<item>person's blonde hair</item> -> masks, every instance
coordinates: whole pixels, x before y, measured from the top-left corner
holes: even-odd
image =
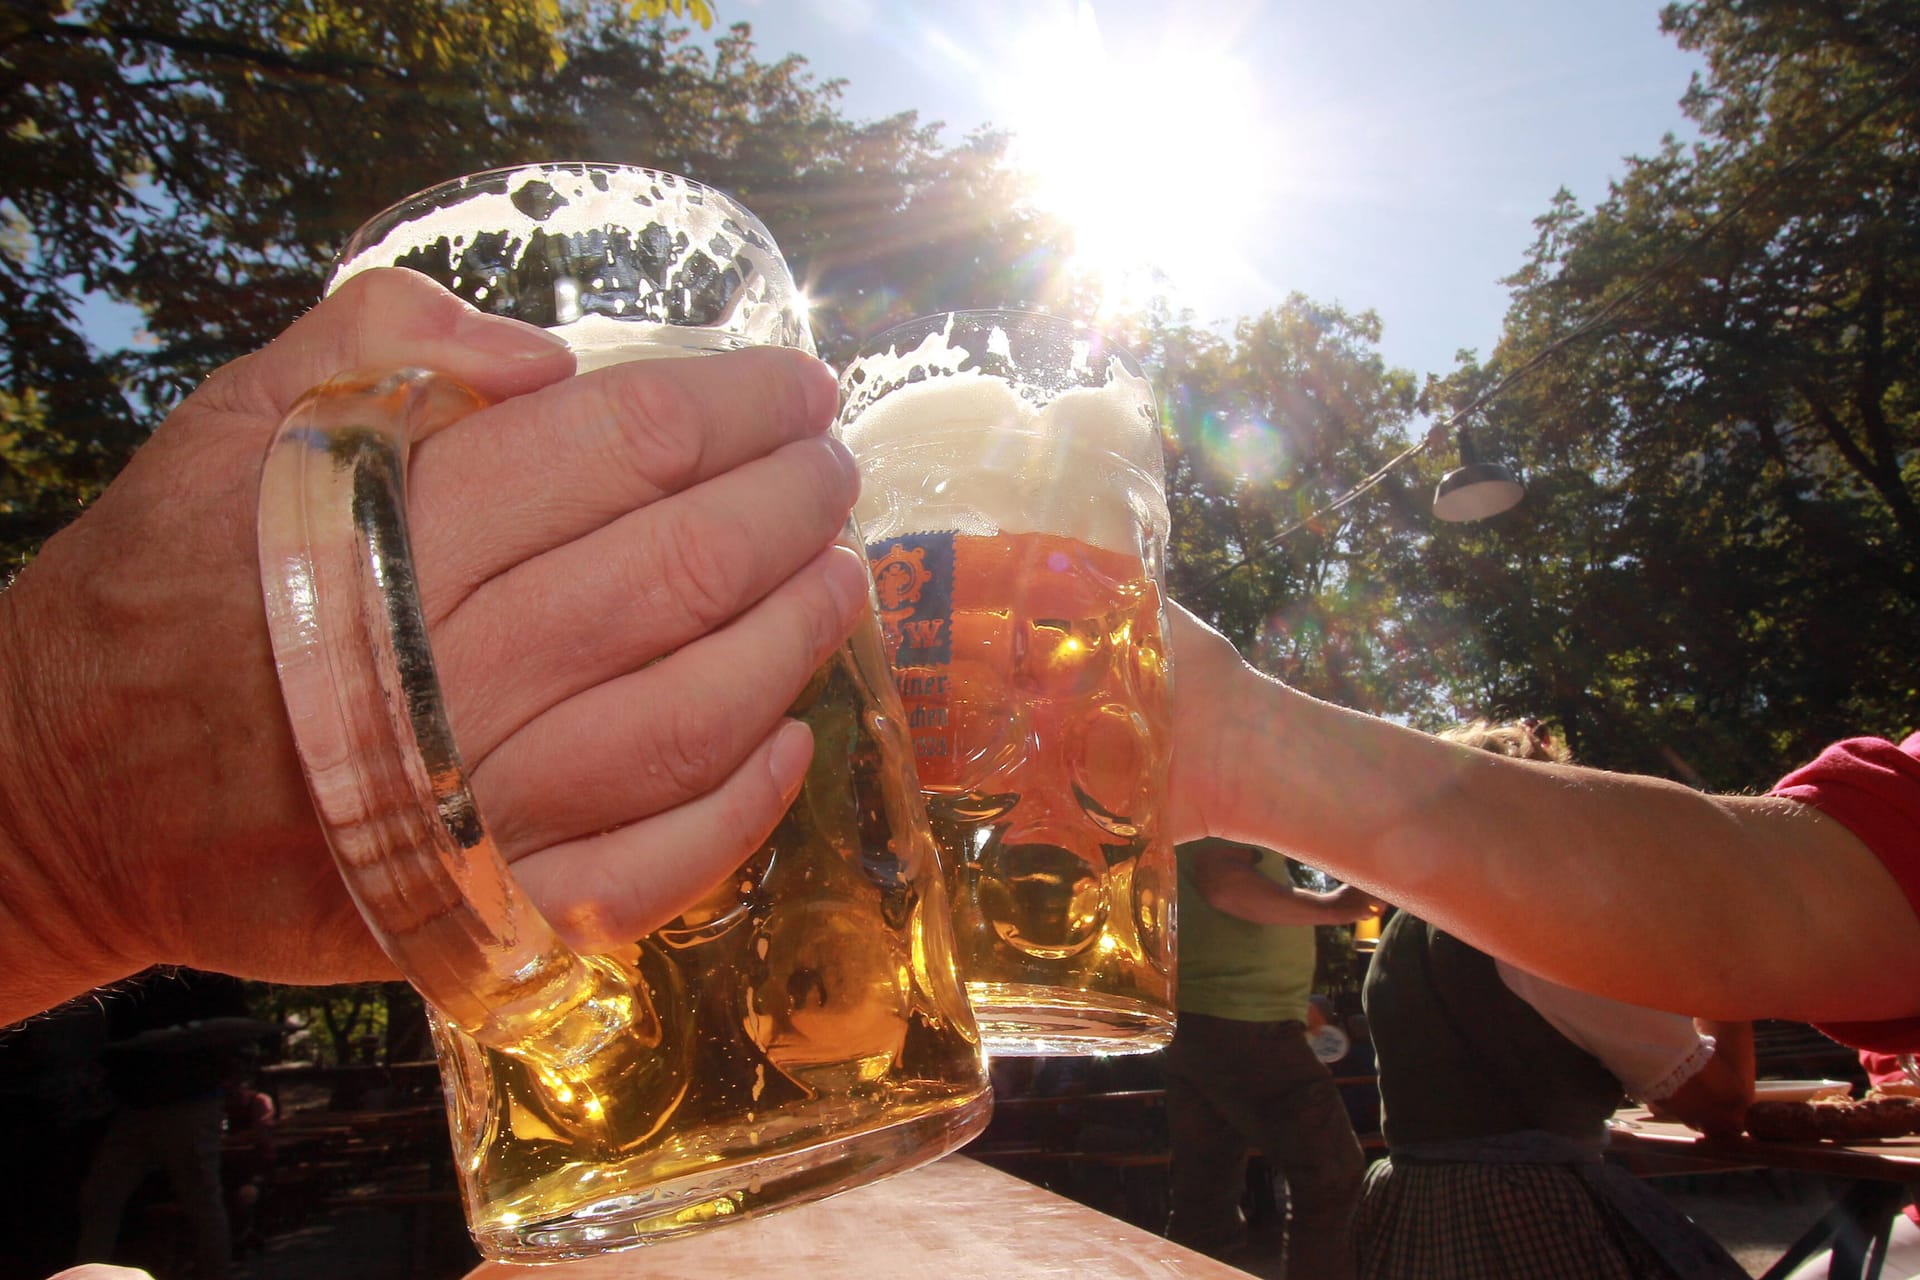
[[[1567,763],[1571,761],[1571,750],[1538,721],[1531,718],[1500,723],[1479,719],[1442,732],[1438,736],[1447,741],[1516,758]]]

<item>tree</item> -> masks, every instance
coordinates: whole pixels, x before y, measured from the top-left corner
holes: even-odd
[[[346,228],[412,183],[480,165],[494,139],[527,123],[514,88],[550,74],[563,31],[551,0],[438,3],[407,1],[361,7],[287,0],[264,4],[198,0],[71,4],[43,0],[9,6],[0,29],[0,207],[9,270],[0,274],[0,389],[33,414],[8,414],[0,549],[14,561],[109,481],[164,407],[215,365],[256,345],[313,300],[321,271]],[[129,304],[143,313],[153,345],[124,352],[99,352],[88,343],[78,302],[89,294]],[[61,482],[19,474],[21,455],[47,460]]]
[[[1375,567],[1384,549],[1406,534],[1418,510],[1398,480],[1379,486],[1344,511],[1295,529],[1296,524],[1354,486],[1404,445],[1417,398],[1411,374],[1388,368],[1377,352],[1381,323],[1373,313],[1354,314],[1295,295],[1264,315],[1242,321],[1227,341],[1157,316],[1143,335],[1163,397],[1163,414],[1171,439],[1167,483],[1173,520],[1167,580],[1174,596],[1219,628],[1264,670],[1317,695],[1365,710],[1405,712],[1418,681],[1408,682],[1392,591]]]
[[[1559,718],[1586,762],[1667,773],[1701,785],[1736,789],[1765,783],[1836,735],[1912,730],[1919,687],[1909,649],[1920,620],[1920,50],[1920,15],[1895,3],[1702,0],[1666,9],[1665,27],[1709,62],[1684,102],[1704,137],[1636,160],[1601,205],[1585,214],[1564,194],[1538,222],[1539,238],[1517,274],[1504,337],[1486,369],[1464,366],[1438,392],[1453,405],[1599,314],[1607,320],[1505,395],[1478,425],[1490,443],[1525,465],[1530,491],[1523,519],[1433,539],[1420,565],[1405,564],[1397,582],[1429,645],[1446,646],[1452,697]],[[1472,619],[1470,641],[1448,634],[1443,619]]]
[[[727,190],[765,221],[813,302],[813,328],[824,357],[841,363],[867,338],[895,323],[935,311],[968,307],[1044,307],[1068,304],[1080,296],[1061,268],[1061,230],[1026,206],[1023,180],[1007,166],[1005,137],[984,131],[945,151],[938,145],[938,125],[922,125],[911,111],[875,122],[851,123],[837,112],[840,83],[815,84],[804,58],[792,54],[771,65],[755,61],[750,28],[742,23],[716,41],[711,64],[690,48],[667,48],[643,93],[632,86],[635,31],[628,24],[609,20],[576,41],[548,109],[559,118],[591,122],[585,158],[648,163]]]

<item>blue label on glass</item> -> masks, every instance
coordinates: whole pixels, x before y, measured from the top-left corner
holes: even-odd
[[[945,666],[952,657],[954,535],[951,531],[905,535],[869,544],[868,553],[886,644],[895,667]]]

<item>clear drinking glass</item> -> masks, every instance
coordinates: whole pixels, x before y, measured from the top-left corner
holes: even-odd
[[[466,1210],[480,1252],[496,1260],[549,1261],[626,1246],[826,1195],[945,1154],[983,1128],[990,1100],[977,1032],[956,975],[946,900],[876,619],[865,622],[795,707],[821,745],[797,802],[763,849],[696,909],[615,955],[583,957],[570,951],[515,884],[476,811],[441,702],[406,545],[404,477],[408,444],[478,406],[475,395],[438,374],[408,370],[341,377],[309,394],[284,423],[263,469],[259,530],[263,583],[283,691],[311,790],[344,878],[377,938],[430,1003]],[[376,264],[422,270],[481,308],[554,328],[574,344],[582,371],[615,362],[771,343],[813,349],[791,277],[765,227],[725,195],[667,173],[573,163],[495,171],[432,188],[378,215],[349,241],[331,284]]]
[[[884,635],[914,741],[916,764],[953,898],[962,972],[989,1054],[1129,1053],[1158,1049],[1172,1037],[1175,960],[1175,862],[1163,820],[1170,735],[1170,665],[1159,582],[1168,524],[1155,396],[1131,355],[1061,319],[1019,312],[983,311],[928,316],[882,333],[846,369],[838,431],[861,465],[862,495],[856,514],[874,576]]]

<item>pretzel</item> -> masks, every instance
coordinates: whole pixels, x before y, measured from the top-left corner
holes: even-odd
[[[1801,1101],[1757,1101],[1749,1106],[1746,1116],[1747,1131],[1758,1140],[1798,1142],[1826,1140],[1844,1142],[1883,1139],[1920,1134],[1920,1099],[1874,1092],[1861,1099],[1836,1098]]]

